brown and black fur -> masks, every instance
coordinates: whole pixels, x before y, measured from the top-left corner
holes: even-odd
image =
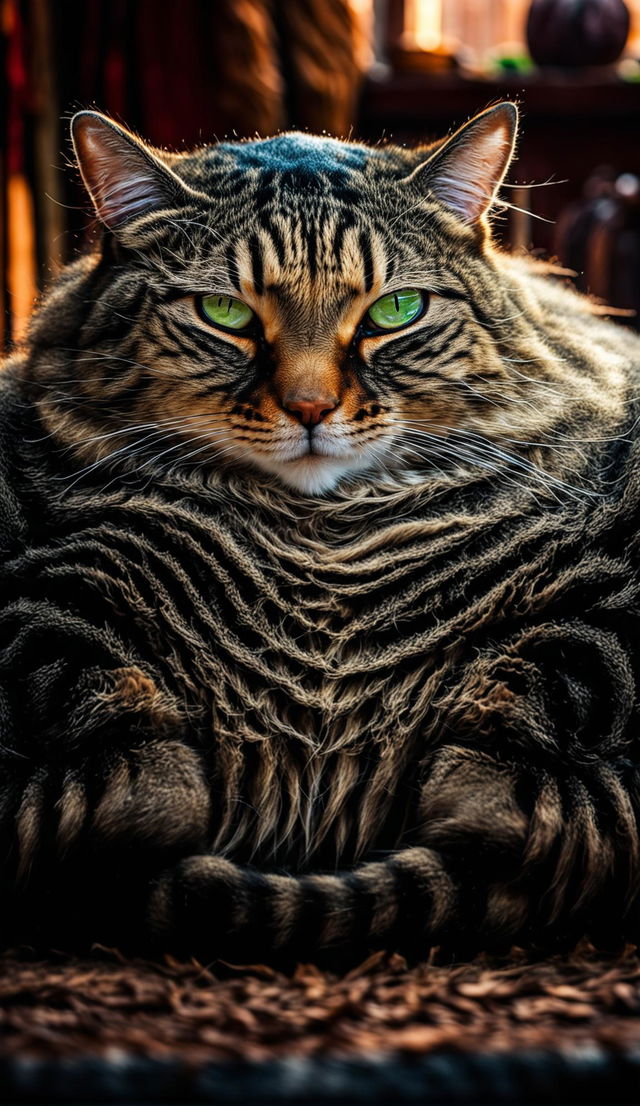
[[[447,205],[430,176],[472,135],[431,151],[376,150],[304,136],[212,147],[185,156],[158,154],[112,127],[120,156],[146,160],[158,184],[151,206],[125,218],[91,188],[106,229],[100,247],[61,274],[34,317],[27,344],[7,365],[2,384],[1,458],[3,555],[0,832],[5,934],[141,942],[207,957],[311,956],[323,949],[400,948],[420,954],[436,942],[461,947],[517,940],[542,943],[587,931],[600,938],[637,936],[639,769],[638,737],[640,468],[636,404],[640,343],[541,268],[493,249],[484,217],[465,224]],[[296,485],[263,461],[282,439],[302,432],[285,399],[301,387],[336,396],[326,427],[344,443],[344,471]],[[373,336],[358,328],[368,307],[392,281],[431,292],[427,314],[405,331]],[[250,302],[261,323],[249,336],[221,335],[196,316],[192,296],[221,290]]]

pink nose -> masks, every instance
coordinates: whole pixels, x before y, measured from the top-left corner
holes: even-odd
[[[313,400],[292,398],[283,400],[283,406],[289,411],[305,426],[316,425],[338,405],[338,400],[332,396]]]

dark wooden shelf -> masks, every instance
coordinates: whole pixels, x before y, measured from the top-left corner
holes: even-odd
[[[505,73],[498,79],[480,79],[453,72],[438,74],[380,68],[366,80],[362,98],[358,130],[361,136],[371,141],[382,137],[401,143],[427,142],[443,136],[492,103],[505,98],[518,101],[523,113],[517,159],[510,173],[511,182],[557,182],[551,187],[530,190],[524,202],[528,209],[545,221],[533,220],[527,231],[530,245],[545,252],[554,252],[554,224],[562,210],[581,194],[585,181],[600,165],[610,165],[614,172],[640,173],[640,143],[636,140],[640,118],[640,83],[620,81],[614,70],[592,70],[587,72],[537,71],[530,75]]]
[[[432,123],[439,124],[454,118],[461,122],[468,116],[499,99],[515,99],[520,103],[526,116],[552,120],[578,118],[582,121],[615,119],[628,121],[640,119],[640,83],[622,81],[612,72],[591,71],[586,74],[573,74],[562,71],[536,72],[530,75],[504,74],[498,79],[481,79],[454,73],[437,74],[386,70],[380,67],[381,71],[372,73],[366,81],[362,99],[360,122],[362,131],[368,134],[381,127],[399,127],[403,130]]]

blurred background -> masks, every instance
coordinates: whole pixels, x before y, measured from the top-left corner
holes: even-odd
[[[37,294],[83,242],[90,221],[88,205],[69,162],[68,118],[77,109],[96,106],[158,145],[178,149],[225,137],[255,137],[294,127],[346,137],[420,144],[441,136],[499,98],[516,99],[524,113],[518,157],[503,195],[509,202],[498,222],[500,238],[512,248],[555,257],[578,274],[578,285],[619,308],[640,311],[640,0],[361,0],[63,0],[0,0],[0,64],[3,70],[0,127],[0,340],[5,349],[20,338]],[[624,324],[639,327],[638,317],[624,317]]]

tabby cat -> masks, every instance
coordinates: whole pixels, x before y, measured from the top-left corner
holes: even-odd
[[[640,579],[638,573],[640,466],[636,409],[640,340],[570,288],[557,269],[500,252],[492,242],[488,221],[512,154],[517,121],[515,105],[504,102],[480,114],[447,140],[413,151],[293,133],[177,154],[152,149],[98,112],[78,113],[71,126],[79,167],[98,216],[98,244],[55,279],[2,378],[0,465],[3,560],[0,819],[3,939],[115,941],[207,957],[277,958],[386,947],[421,955],[430,947],[560,942],[586,932],[601,940],[638,935]]]

